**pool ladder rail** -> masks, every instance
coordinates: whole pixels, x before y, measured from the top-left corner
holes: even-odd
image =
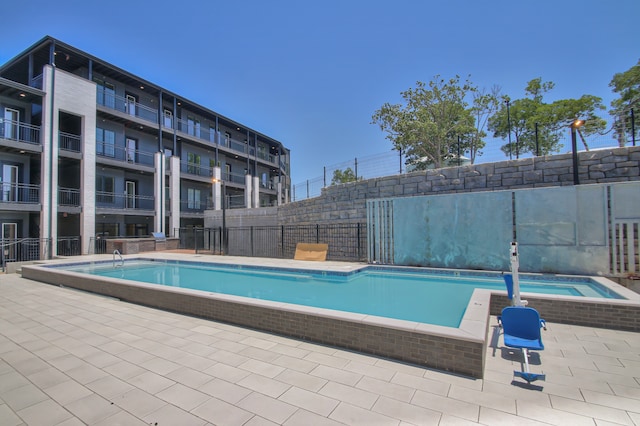
[[[119,250],[115,249],[113,253],[113,266],[115,269],[116,265],[116,255],[118,256],[120,260],[120,264],[118,266],[122,267],[123,265],[124,267],[124,261],[123,257],[119,251]]]

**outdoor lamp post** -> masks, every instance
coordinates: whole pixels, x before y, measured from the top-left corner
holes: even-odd
[[[512,158],[512,154],[511,137],[511,133],[510,112],[510,100],[507,98],[505,101],[507,109],[508,132],[509,155],[510,161]]]
[[[579,183],[578,163],[577,142],[577,129],[583,125],[584,125],[584,120],[575,119],[570,125],[571,131],[572,148],[573,170],[573,175],[574,185],[578,185]]]

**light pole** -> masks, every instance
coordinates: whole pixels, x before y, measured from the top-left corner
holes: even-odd
[[[511,136],[510,112],[510,100],[507,98],[505,101],[507,109],[508,132],[509,155],[511,161],[512,157]]]
[[[574,185],[578,185],[579,183],[578,163],[577,142],[577,129],[584,124],[584,120],[575,119],[570,126],[571,130],[572,148],[573,171],[573,175]]]

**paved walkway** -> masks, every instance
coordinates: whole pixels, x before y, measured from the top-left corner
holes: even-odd
[[[640,425],[640,334],[549,323],[544,336],[546,350],[532,358],[534,371],[547,373],[547,381],[530,387],[512,376],[512,370],[521,368],[517,358],[504,347],[491,326],[485,380],[475,380],[343,350],[134,305],[96,295],[29,281],[14,275],[0,275],[0,425],[129,425],[341,425],[464,425],[469,424],[502,425],[552,424],[557,425]]]

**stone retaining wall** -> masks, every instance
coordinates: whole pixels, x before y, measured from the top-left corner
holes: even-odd
[[[572,154],[557,155],[430,170],[371,179],[323,188],[321,196],[284,205],[278,208],[278,224],[311,224],[333,222],[366,222],[366,200],[371,199],[436,194],[530,188],[553,186],[573,185],[573,169]],[[626,147],[605,149],[579,153],[579,179],[581,184],[601,183],[640,180],[640,147]]]

